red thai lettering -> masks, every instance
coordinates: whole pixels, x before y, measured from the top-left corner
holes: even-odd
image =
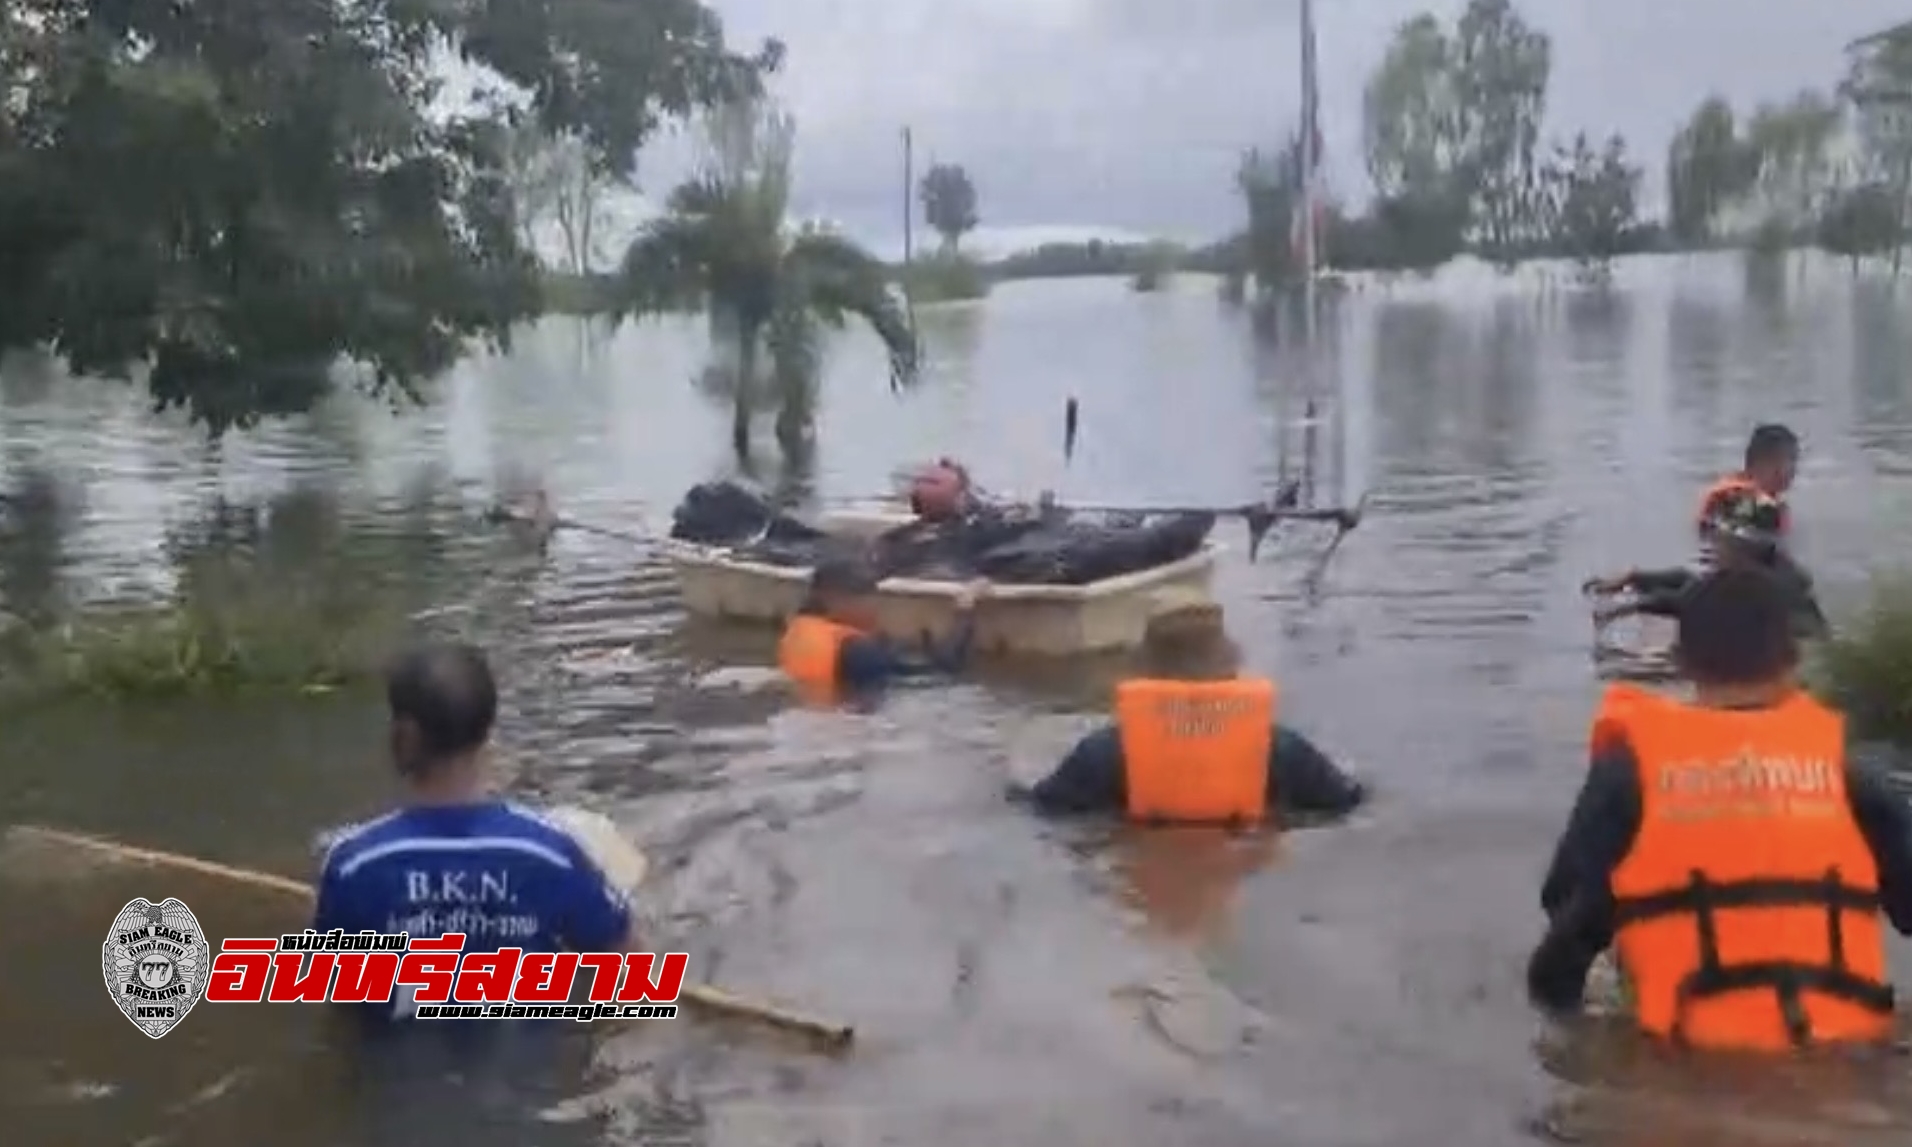
[[[509,947],[486,953],[473,953],[465,955],[458,971],[454,997],[460,1003],[510,1003],[513,980],[523,954],[522,948]]]
[[[579,953],[566,952],[562,953],[527,953],[519,963],[519,973],[512,991],[512,1000],[522,1003],[563,1003],[569,1000],[580,963]]]
[[[413,999],[421,1003],[450,1003],[466,935],[462,933],[448,933],[435,939],[412,938],[408,952],[401,959],[395,985],[419,988]]]
[[[221,942],[221,951],[214,958],[210,967],[205,999],[215,1002],[259,1003],[263,1001],[272,975],[273,954],[280,942],[275,938],[227,938]]]
[[[672,1003],[678,999],[687,970],[688,953],[666,953],[660,961],[655,953],[628,953],[625,957],[625,974],[616,998],[619,1003]],[[651,978],[654,965],[657,969],[656,979]]]

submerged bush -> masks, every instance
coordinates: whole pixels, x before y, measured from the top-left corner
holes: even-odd
[[[1896,745],[1912,746],[1912,576],[1901,575],[1878,582],[1866,609],[1838,626],[1833,637],[1822,643],[1809,668],[1808,678],[1815,692],[1845,713],[1853,733],[1863,738],[1888,741]]]
[[[0,695],[15,701],[78,693],[117,699],[244,691],[319,692],[351,684],[377,672],[385,651],[406,625],[404,611],[369,600],[352,601],[343,592],[315,593],[309,587],[276,585],[263,577],[248,585],[242,576],[196,577],[169,601],[95,607],[41,626],[18,626],[7,636],[4,661],[0,663]]]
[[[929,304],[977,299],[987,295],[990,287],[989,275],[978,263],[959,254],[939,252],[917,260],[903,268],[900,277],[905,292],[914,304]]]

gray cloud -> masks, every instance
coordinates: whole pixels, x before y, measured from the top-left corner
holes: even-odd
[[[931,156],[964,163],[978,183],[986,227],[1099,226],[1197,237],[1221,233],[1239,222],[1230,180],[1241,147],[1277,140],[1295,120],[1299,102],[1296,0],[1032,0],[717,0],[735,38],[779,35],[791,51],[779,93],[799,119],[799,205],[888,245],[900,227],[900,127],[915,128],[920,166]],[[1523,12],[1555,38],[1550,128],[1622,131],[1654,170],[1680,117],[1711,91],[1745,105],[1837,79],[1848,39],[1901,17],[1898,0],[1841,0],[1835,5],[1765,0],[1525,0]],[[1325,130],[1333,183],[1353,196],[1367,193],[1360,157],[1360,91],[1396,23],[1428,7],[1450,18],[1462,5],[1394,0],[1320,0],[1317,11]],[[682,142],[657,146],[644,167],[653,190],[683,169]]]

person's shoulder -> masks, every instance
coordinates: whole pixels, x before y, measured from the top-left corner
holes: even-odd
[[[320,871],[323,879],[331,880],[348,875],[362,865],[366,859],[375,859],[385,845],[409,835],[404,810],[395,810],[381,815],[344,824],[320,833],[316,842]]]
[[[487,836],[494,835],[501,841],[515,841],[522,845],[522,850],[565,868],[596,868],[588,852],[574,833],[546,811],[515,802],[503,802],[494,813],[495,822],[487,827]]]

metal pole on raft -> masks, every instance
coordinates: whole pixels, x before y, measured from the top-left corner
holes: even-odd
[[[1318,411],[1315,363],[1316,321],[1316,179],[1320,156],[1315,40],[1312,0],[1301,0],[1301,97],[1302,121],[1300,135],[1300,248],[1302,280],[1302,367],[1307,398],[1305,409],[1302,505],[1315,507],[1315,481],[1317,445],[1316,422]]]

